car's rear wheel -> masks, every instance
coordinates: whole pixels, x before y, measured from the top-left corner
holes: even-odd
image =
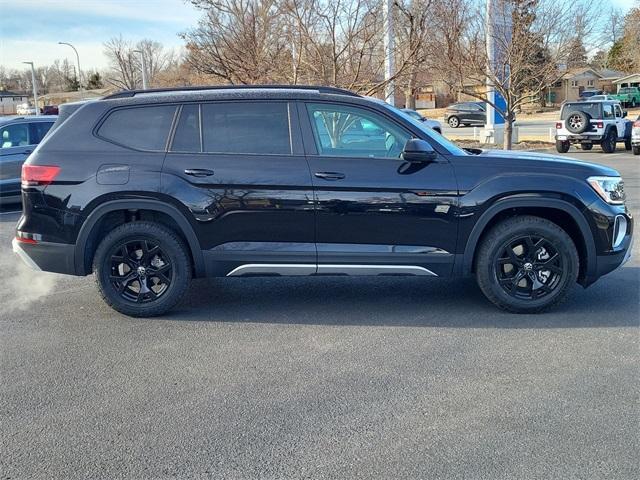
[[[581,149],[587,151],[592,150],[593,146],[593,144],[589,143],[585,143],[581,144]]]
[[[448,120],[448,123],[451,128],[458,128],[460,124],[460,122],[459,118],[455,116],[451,116]]]
[[[633,155],[640,155],[640,146],[636,145],[632,148]]]
[[[98,288],[105,302],[114,309],[126,315],[137,317],[149,317],[163,314],[176,304],[187,289],[191,276],[191,260],[184,242],[170,229],[159,224],[148,222],[131,222],[115,228],[100,243],[95,253],[93,267]]]
[[[569,289],[576,281],[579,269],[579,259],[576,247],[570,236],[556,224],[543,218],[532,216],[518,216],[506,220],[493,227],[484,237],[477,252],[475,268],[477,281],[482,291],[489,300],[502,309],[516,313],[532,313],[546,310],[560,303],[566,298]]]
[[[614,130],[610,129],[602,141],[601,146],[604,153],[614,153],[616,150],[616,134]]]
[[[560,153],[566,153],[569,151],[570,147],[570,142],[568,141],[556,140],[556,150]]]

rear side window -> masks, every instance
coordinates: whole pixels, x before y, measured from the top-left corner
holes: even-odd
[[[164,151],[176,108],[176,106],[162,105],[164,106],[153,106],[126,108],[113,111],[106,119],[98,130],[98,135],[106,139],[127,147],[141,150]]]
[[[33,144],[37,144],[41,142],[53,124],[52,122],[36,122],[30,124],[31,134],[31,140]]]
[[[286,102],[254,103],[250,102],[222,103],[202,104],[202,136],[204,152],[219,153],[250,154],[284,154],[288,155],[292,153],[291,146],[288,107]]]
[[[31,141],[29,137],[29,129],[27,123],[19,123],[10,125],[0,128],[0,148],[9,148],[30,145]]]

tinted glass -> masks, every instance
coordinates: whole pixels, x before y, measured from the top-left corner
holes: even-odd
[[[31,132],[31,139],[33,144],[37,144],[40,143],[47,133],[52,126],[54,122],[36,122],[30,124]]]
[[[182,109],[171,146],[171,151],[178,152],[201,152],[200,131],[200,114],[198,105],[184,105]]]
[[[309,104],[307,107],[314,130],[314,134],[319,154],[329,156],[358,157],[398,158],[407,140],[411,137],[410,133],[383,117],[367,110],[339,105],[319,104]]]
[[[588,114],[592,118],[596,119],[600,118],[601,113],[601,103],[586,103],[573,103],[567,104],[563,107],[561,115],[561,119],[564,120],[568,117],[571,112],[580,111]]]
[[[8,125],[0,129],[0,148],[9,148],[30,145],[29,130],[27,123],[16,124]]]
[[[256,154],[291,154],[291,149],[288,108],[286,103],[282,102],[256,103],[246,102],[237,102],[233,103],[211,103],[202,105],[202,128],[204,152]]]
[[[116,110],[110,114],[97,133],[104,138],[134,149],[158,151],[164,150],[176,107],[172,106],[147,106],[122,109]]]

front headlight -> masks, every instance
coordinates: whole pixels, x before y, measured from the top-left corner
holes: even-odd
[[[587,179],[588,182],[597,193],[602,197],[604,201],[610,204],[617,204],[615,205],[623,204],[625,200],[624,187],[624,183],[620,177],[592,176]]]

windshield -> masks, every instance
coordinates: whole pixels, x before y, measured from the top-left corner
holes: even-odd
[[[634,93],[634,89],[629,87],[624,87],[626,88],[621,88],[618,93],[622,94],[633,93]]]
[[[390,105],[382,100],[376,99],[372,99],[392,112],[402,115],[401,116],[419,129],[431,139],[440,145],[452,155],[460,156],[469,155],[466,151],[433,130],[422,122],[414,118],[400,109]]]
[[[592,118],[602,118],[601,109],[602,104],[598,103],[590,103],[586,102],[584,103],[569,103],[564,105],[561,116],[561,120],[566,120],[570,113],[578,111],[586,113]]]

